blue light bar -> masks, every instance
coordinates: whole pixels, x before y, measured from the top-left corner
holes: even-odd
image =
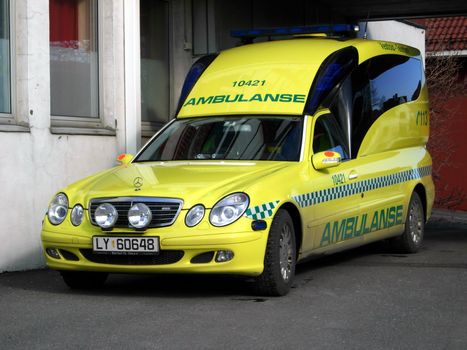
[[[305,26],[289,27],[267,28],[262,28],[247,30],[231,30],[231,37],[242,38],[249,38],[279,36],[322,33],[332,35],[336,35],[353,34],[359,31],[359,26],[354,24],[335,24],[331,25],[319,25]]]

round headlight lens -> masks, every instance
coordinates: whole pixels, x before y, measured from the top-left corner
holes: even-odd
[[[144,228],[148,226],[152,219],[152,213],[148,206],[143,203],[136,203],[129,209],[128,214],[128,218],[130,225],[138,229]]]
[[[79,204],[78,204],[74,206],[71,213],[71,221],[74,226],[78,226],[82,223],[84,215],[84,211],[83,207]]]
[[[212,209],[210,215],[210,221],[212,225],[217,226],[225,226],[232,223],[242,216],[248,207],[249,203],[249,197],[244,193],[234,193],[224,198],[215,205]]]
[[[205,209],[203,205],[199,204],[190,209],[187,214],[185,218],[185,223],[188,227],[192,227],[197,225],[203,218],[205,213]]]
[[[96,223],[102,228],[106,229],[114,226],[118,218],[118,213],[116,209],[112,204],[108,203],[101,203],[96,209],[94,215]]]
[[[63,193],[58,193],[55,197],[50,204],[48,210],[47,215],[49,220],[52,224],[57,225],[62,223],[66,217],[68,210],[68,201],[67,196]]]

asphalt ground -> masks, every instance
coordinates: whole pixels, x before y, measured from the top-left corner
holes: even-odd
[[[418,254],[410,255],[395,254],[382,244],[372,245],[309,262],[298,267],[295,286],[288,296],[277,298],[265,298],[252,295],[249,283],[237,278],[221,276],[196,276],[112,275],[104,287],[96,291],[80,292],[69,290],[56,272],[45,270],[0,274],[0,349],[249,349],[467,349],[467,226],[438,223],[427,226],[424,248]]]

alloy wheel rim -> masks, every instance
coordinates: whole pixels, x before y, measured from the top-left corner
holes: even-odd
[[[279,245],[280,271],[282,279],[286,282],[289,280],[292,272],[293,254],[292,237],[292,233],[289,225],[285,224],[282,228],[280,237],[279,241]]]
[[[422,238],[422,230],[423,222],[421,208],[418,202],[414,201],[411,206],[410,208],[409,215],[409,223],[410,235],[413,242],[418,245],[420,242]]]

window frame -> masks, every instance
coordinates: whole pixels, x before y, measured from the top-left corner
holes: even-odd
[[[28,120],[23,120],[17,115],[16,72],[16,30],[14,30],[16,27],[16,2],[9,0],[8,3],[9,27],[9,42],[10,50],[9,54],[10,60],[10,113],[4,113],[0,112],[0,131],[19,132],[28,132],[29,130]]]
[[[97,62],[98,78],[98,85],[97,89],[98,95],[98,118],[89,117],[67,116],[50,115],[50,130],[52,134],[70,134],[93,135],[101,135],[116,136],[116,121],[111,112],[110,115],[105,113],[105,103],[104,98],[105,90],[104,71],[105,67],[103,54],[104,50],[104,28],[105,26],[104,5],[102,1],[94,0],[97,4],[97,42],[98,58]],[[50,37],[49,44],[50,46]]]

